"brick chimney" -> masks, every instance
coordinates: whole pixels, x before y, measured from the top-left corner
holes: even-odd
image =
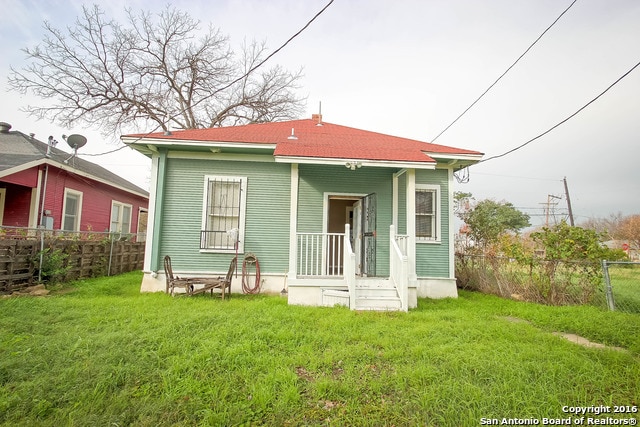
[[[312,114],[312,120],[316,121],[317,123],[317,125],[321,126],[322,124],[322,114]]]

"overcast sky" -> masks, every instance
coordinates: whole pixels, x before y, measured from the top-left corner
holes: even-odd
[[[318,111],[321,102],[324,121],[424,141],[431,141],[490,86],[570,4],[573,0],[337,0],[305,31],[270,61],[292,70],[304,68],[301,94],[308,98],[305,118]],[[579,0],[493,89],[435,142],[482,152],[486,158],[506,152],[543,132],[577,111],[640,61],[640,0]],[[456,185],[457,190],[473,193],[476,199],[506,200],[532,216],[532,224],[545,223],[544,207],[549,200],[557,203],[556,213],[567,213],[562,179],[566,176],[576,222],[620,212],[626,215],[640,213],[640,66],[584,111],[547,135],[507,156],[471,167],[469,183]],[[82,133],[90,140],[80,153],[100,153],[117,148],[116,141],[105,140],[92,128],[63,129],[46,122],[38,122],[16,109],[22,105],[37,104],[38,100],[7,91],[8,67],[21,68],[25,63],[20,48],[36,46],[42,39],[44,19],[63,29],[81,13],[82,2],[70,0],[0,0],[0,44],[3,48],[0,60],[0,120],[13,124],[13,130],[31,133],[44,142],[50,134],[62,142],[61,134]],[[184,0],[171,3],[201,20],[204,28],[211,24],[229,36],[233,47],[245,40],[265,40],[272,51],[276,49],[327,4],[329,0]],[[148,189],[150,160],[126,148],[112,155],[83,158],[97,163]],[[104,9],[114,17],[121,17],[125,6],[157,12],[167,4],[152,0],[112,0]]]

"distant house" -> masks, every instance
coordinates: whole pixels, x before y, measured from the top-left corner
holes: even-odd
[[[640,261],[640,248],[632,242],[630,242],[627,240],[610,240],[603,243],[603,245],[611,249],[619,249],[624,251],[627,255],[631,261]]]
[[[83,231],[130,233],[145,232],[149,196],[148,192],[100,166],[55,148],[53,138],[50,138],[50,144],[39,141],[34,136],[11,130],[11,125],[0,121],[0,225],[7,227],[22,227],[35,228],[41,225],[48,229],[74,232]]]
[[[151,205],[142,291],[165,291],[162,257],[171,255],[174,271],[180,275],[224,275],[232,258],[238,254],[240,266],[245,254],[252,253],[258,258],[261,271],[261,284],[263,292],[279,292],[286,288],[290,304],[317,305],[346,305],[353,309],[406,309],[417,306],[417,297],[448,297],[457,295],[454,267],[453,188],[455,171],[481,160],[482,153],[366,131],[324,122],[319,114],[310,119],[240,126],[123,136],[123,141],[152,159]],[[240,276],[232,283],[232,291],[240,291]]]

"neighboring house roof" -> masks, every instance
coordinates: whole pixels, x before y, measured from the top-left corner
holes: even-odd
[[[133,144],[177,145],[200,144],[222,147],[243,144],[273,149],[276,160],[301,159],[349,160],[379,162],[409,163],[419,165],[435,165],[437,159],[456,159],[476,162],[483,156],[480,152],[445,146],[322,122],[320,116],[314,115],[314,119],[309,119],[204,129],[194,129],[162,133],[127,135],[122,138],[126,143]]]
[[[0,178],[43,164],[48,164],[68,171],[112,186],[143,197],[149,198],[148,192],[121,177],[98,165],[82,159],[76,156],[71,159],[69,153],[53,147],[19,131],[10,131],[10,125],[6,123],[0,123],[0,173]]]

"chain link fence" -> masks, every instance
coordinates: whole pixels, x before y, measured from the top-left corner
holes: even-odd
[[[456,256],[456,275],[458,287],[462,289],[474,290],[516,300],[527,301],[551,305],[593,305],[606,309],[640,314],[640,262],[604,261],[600,263],[534,259],[527,263],[518,262],[512,259],[504,257],[480,255],[458,254]]]
[[[522,263],[510,258],[497,256],[456,254],[456,275],[458,287],[463,289],[474,290],[497,295],[505,298],[551,305],[573,305],[592,304],[601,305],[604,300],[604,292],[601,285],[602,272],[599,263],[533,259],[528,263]]]
[[[640,313],[640,262],[634,262],[602,261],[602,266],[604,278],[604,282],[606,301],[609,310],[633,313]]]

